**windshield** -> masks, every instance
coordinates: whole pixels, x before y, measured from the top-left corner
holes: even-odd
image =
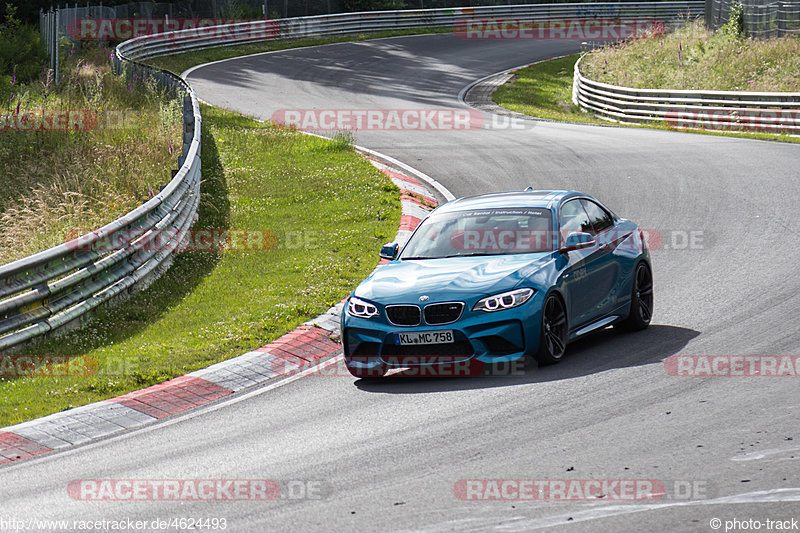
[[[400,259],[428,259],[463,256],[516,254],[553,251],[552,215],[550,209],[538,208],[510,208],[506,209],[472,210],[431,216],[425,220],[414,234],[401,254]]]

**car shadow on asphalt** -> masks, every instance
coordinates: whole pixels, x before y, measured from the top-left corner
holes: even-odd
[[[569,344],[564,358],[559,364],[539,367],[535,362],[528,362],[525,367],[502,365],[489,371],[489,375],[469,377],[426,377],[417,370],[402,371],[380,378],[369,378],[356,380],[354,385],[365,392],[404,394],[455,391],[511,386],[524,384],[566,380],[617,369],[656,364],[660,366],[660,372],[664,372],[663,361],[670,356],[678,353],[701,332],[687,328],[665,325],[651,325],[648,329],[634,333],[625,333],[609,328],[583,338]]]

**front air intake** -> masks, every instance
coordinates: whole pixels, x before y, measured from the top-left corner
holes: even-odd
[[[421,315],[420,308],[415,305],[391,305],[386,307],[386,311],[388,319],[393,325],[402,326],[415,326],[420,324],[421,320]]]
[[[438,325],[451,323],[456,321],[460,317],[464,307],[464,303],[460,302],[450,302],[448,303],[440,303],[427,305],[424,309],[425,322],[430,325]]]

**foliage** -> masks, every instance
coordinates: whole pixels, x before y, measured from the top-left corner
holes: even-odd
[[[343,0],[343,7],[345,12],[376,11],[404,9],[407,7],[404,0]]]
[[[0,21],[0,102],[9,97],[14,91],[14,86],[20,84],[29,82],[38,78],[47,60],[46,49],[37,28],[31,25],[22,24],[16,16],[16,8],[8,4],[5,9],[5,15]]]
[[[65,50],[60,86],[55,87],[49,77],[43,77],[26,84],[15,83],[13,97],[0,102],[0,121],[9,131],[0,131],[0,237],[0,265],[64,242],[65,236],[77,231],[94,229],[133,209],[149,198],[171,178],[169,168],[176,168],[182,141],[182,121],[179,101],[158,90],[147,80],[129,80],[111,73],[108,47],[93,46],[73,54]],[[25,116],[74,111],[87,122],[85,128],[29,130],[21,126]]]
[[[733,2],[730,6],[728,21],[719,29],[719,33],[738,39],[745,37],[745,9],[742,2]]]
[[[586,55],[581,64],[583,74],[592,79],[611,84],[639,88],[659,88],[666,89],[789,92],[800,91],[800,40],[792,36],[766,39],[735,38],[728,30],[712,32],[699,20],[689,22],[668,34],[607,45]]]

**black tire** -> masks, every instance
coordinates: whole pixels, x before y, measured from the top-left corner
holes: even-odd
[[[359,368],[346,365],[348,370],[351,375],[357,378],[367,379],[372,378],[381,378],[387,373],[388,369],[384,363],[380,365],[372,368]]]
[[[542,310],[542,316],[539,347],[534,359],[541,365],[548,365],[557,363],[563,358],[567,344],[568,330],[567,314],[562,299],[555,294],[551,294],[545,301]]]
[[[642,330],[648,327],[652,318],[653,306],[653,281],[651,269],[647,263],[643,261],[638,263],[634,272],[632,288],[631,304],[628,318],[621,324],[624,329],[630,331],[637,331]]]

